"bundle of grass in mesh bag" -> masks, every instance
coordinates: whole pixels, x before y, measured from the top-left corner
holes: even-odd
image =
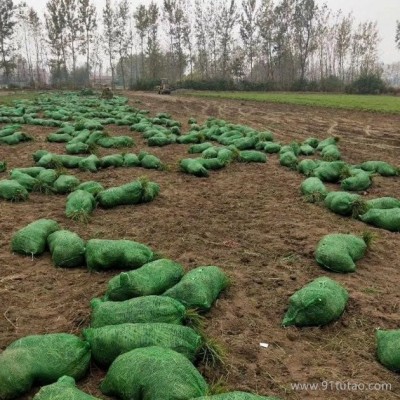
[[[14,145],[19,144],[19,143],[33,140],[33,138],[26,134],[21,132],[15,132],[14,134],[4,137],[0,138],[0,144]]]
[[[279,143],[273,142],[268,142],[264,145],[263,149],[265,152],[270,154],[279,153],[281,149],[281,145]]]
[[[297,169],[298,161],[298,159],[296,155],[291,151],[286,151],[282,153],[281,152],[279,160],[280,164],[280,165],[293,169]]]
[[[93,196],[97,196],[97,194],[103,191],[104,191],[104,187],[98,182],[94,181],[88,181],[80,184],[76,189],[77,190],[83,190],[93,195]]]
[[[52,260],[55,266],[63,268],[71,268],[83,266],[85,265],[85,242],[76,233],[66,230],[59,230],[49,235],[47,241],[52,256]]]
[[[356,268],[355,262],[364,257],[366,251],[371,242],[371,236],[366,233],[362,238],[351,234],[332,234],[324,236],[320,241],[317,246],[315,257],[318,264],[325,268],[335,272],[343,272],[341,273],[355,272]]]
[[[17,170],[13,170],[10,175],[11,179],[16,181],[21,185],[27,190],[30,192],[34,190],[39,186],[39,181],[31,176],[25,173],[21,172]]]
[[[218,154],[217,158],[221,160],[225,165],[229,165],[232,162],[238,157],[239,153],[237,149],[234,152],[232,149],[228,148],[222,148],[218,150]]]
[[[110,208],[122,205],[132,205],[140,203],[142,200],[143,190],[143,186],[141,181],[137,180],[121,186],[109,188],[98,194],[97,199],[101,207],[106,208]]]
[[[208,159],[200,158],[195,159],[202,164],[202,166],[208,170],[218,170],[223,168],[226,166],[224,162],[218,158],[210,158]]]
[[[303,145],[308,145],[314,148],[315,149],[317,148],[319,144],[319,140],[318,139],[313,137],[310,137],[305,140],[304,139]]]
[[[182,159],[179,163],[180,168],[183,172],[199,177],[208,177],[209,175],[208,171],[199,160],[200,159],[193,159],[187,158],[189,159]]]
[[[37,178],[41,172],[46,171],[46,169],[42,167],[28,167],[24,168],[16,168],[11,171],[12,172],[18,172],[26,174],[34,178]]]
[[[156,346],[152,346],[133,350],[119,356],[112,364],[104,380],[101,385],[101,390],[105,395],[116,396],[124,400],[133,400],[148,399],[155,400],[178,399],[188,399],[205,395],[207,391],[207,384],[201,375],[189,360],[183,355],[171,350]]]
[[[41,171],[37,177],[38,182],[37,191],[45,193],[49,193],[53,192],[53,185],[59,176],[59,172],[53,169],[43,169],[45,170]]]
[[[382,198],[378,198],[365,201],[368,208],[369,209],[385,209],[400,208],[400,200],[396,198],[390,197],[380,197]]]
[[[74,176],[70,175],[67,175],[61,174],[53,184],[53,189],[55,193],[60,194],[66,194],[71,192],[75,190],[80,183],[79,179]]]
[[[40,255],[45,251],[48,237],[52,233],[61,229],[56,221],[48,219],[40,219],[29,224],[25,227],[19,230],[13,235],[11,243],[12,251],[20,254],[29,255]]]
[[[332,144],[327,146],[322,149],[321,154],[324,160],[327,161],[336,161],[341,159],[341,154],[337,146]]]
[[[218,151],[222,148],[215,146],[213,146],[208,148],[201,153],[202,157],[202,158],[207,159],[214,158],[218,157]]]
[[[338,283],[331,279],[326,277],[320,277],[305,286],[291,296],[289,300],[289,308],[283,319],[282,326],[289,326],[294,325],[299,326],[320,326],[325,325],[339,318],[344,311],[349,297],[345,288]]]
[[[42,387],[39,391],[33,398],[33,400],[101,400],[97,398],[85,393],[81,391],[77,388],[75,383],[75,379],[69,376],[63,376],[58,379],[56,383]]]
[[[319,151],[321,151],[326,147],[330,145],[336,145],[339,141],[340,139],[337,137],[330,137],[328,138],[323,140],[319,142],[316,148]]]
[[[14,180],[0,180],[0,198],[5,200],[17,202],[18,201],[24,201],[28,199],[29,195],[27,189],[18,182]]]
[[[154,255],[151,249],[145,245],[134,241],[126,240],[114,240],[92,239],[87,242],[86,253],[86,262],[89,270],[100,271],[110,269],[124,269],[128,270],[138,268],[149,262],[153,259]]]
[[[351,176],[341,181],[341,189],[348,191],[363,191],[367,189],[372,185],[372,181],[369,173],[361,169],[354,169],[356,168],[350,170]]]
[[[174,286],[166,291],[163,295],[176,299],[188,308],[195,309],[202,311],[208,311],[220,294],[229,284],[229,280],[222,270],[215,266],[202,266],[194,269],[189,272]]]
[[[114,148],[131,147],[135,145],[134,140],[130,137],[126,136],[122,136],[110,137],[105,136],[96,141],[97,145],[106,148]]]
[[[105,300],[120,301],[129,299],[134,297],[161,294],[171,287],[178,283],[184,274],[184,269],[180,264],[168,259],[159,259],[146,264],[135,270],[122,273],[112,278],[108,283],[108,287],[105,296]]]
[[[28,391],[36,383],[51,383],[56,381],[62,376],[67,375],[77,379],[82,378],[87,372],[91,358],[90,345],[86,342],[71,334],[57,333],[58,334],[35,335],[22,338],[14,342],[5,349],[0,355],[0,399],[12,399],[21,395]]]
[[[265,154],[258,151],[246,150],[244,151],[240,151],[238,159],[239,162],[243,162],[248,163],[253,162],[260,163],[264,163],[268,160]]]
[[[336,183],[340,181],[344,176],[349,176],[348,166],[345,162],[341,161],[333,161],[331,162],[321,161],[318,166],[314,169],[313,174],[324,182]]]
[[[101,165],[101,160],[95,155],[93,154],[88,157],[84,159],[79,162],[79,169],[83,171],[96,172],[97,172]]]
[[[400,175],[399,174],[400,169],[388,163],[381,161],[368,161],[359,165],[358,167],[366,171],[371,172],[377,173],[381,175],[387,177]]]
[[[53,133],[47,136],[47,140],[48,142],[57,143],[67,143],[73,139],[73,138],[70,134],[66,133]]]
[[[185,306],[175,299],[168,297],[151,295],[153,296],[145,296],[117,302],[105,301],[96,298],[92,300],[90,304],[92,309],[91,322],[91,328],[97,328],[109,325],[117,325],[127,323],[156,323],[156,322],[181,325],[186,319],[187,314]]]
[[[203,343],[201,337],[191,328],[180,325],[165,323],[137,323],[135,324],[128,323],[122,324],[85,329],[83,333],[84,337],[91,345],[92,356],[98,365],[108,366],[120,355],[128,352],[137,348],[156,346],[171,349],[182,354],[193,362]]]
[[[136,167],[141,166],[141,163],[137,155],[132,153],[128,153],[123,155],[123,166],[126,167]]]
[[[380,363],[388,369],[396,372],[400,371],[400,330],[382,330],[378,329],[376,332],[377,352],[377,357]]]
[[[83,190],[76,190],[69,194],[67,198],[66,207],[66,216],[71,219],[76,221],[83,222],[89,222],[90,216],[93,212],[96,206],[96,202],[93,195],[87,191]]]
[[[124,164],[124,159],[123,155],[119,154],[113,154],[115,155],[110,155],[102,157],[100,161],[101,161],[101,168],[116,167],[122,167]]]
[[[319,160],[305,159],[299,162],[297,167],[297,171],[308,177],[313,175],[314,174],[314,170],[319,166],[320,162]]]
[[[236,391],[234,392],[230,392],[207,396],[203,397],[199,397],[190,399],[191,400],[280,400],[280,399],[276,397],[272,397],[268,396],[268,397],[257,395],[245,392]]]
[[[374,226],[380,228],[393,232],[400,232],[400,208],[382,209],[374,208],[369,210],[365,213],[359,216],[360,220],[364,222]]]
[[[142,152],[138,154],[138,157],[142,167],[148,169],[158,169],[160,170],[164,168],[164,166],[159,158],[153,155],[143,152]]]
[[[315,152],[315,147],[314,149],[311,145],[305,144],[304,144],[300,146],[300,154],[303,155],[309,156],[314,154]]]
[[[301,185],[301,192],[305,197],[308,202],[318,202],[324,200],[328,193],[327,189],[323,183],[319,178],[311,177],[303,181]]]
[[[170,135],[163,134],[159,134],[154,136],[153,136],[148,139],[148,145],[152,147],[156,146],[160,147],[175,143],[176,143],[176,139],[177,137],[176,135],[168,134]]]
[[[192,154],[197,153],[201,153],[210,148],[214,147],[212,143],[208,142],[204,142],[204,143],[194,145],[189,148],[188,152]]]
[[[328,209],[337,214],[345,216],[352,216],[356,217],[366,211],[366,207],[365,203],[362,199],[362,197],[356,194],[350,194],[352,193],[337,191],[339,192],[331,192],[326,196],[324,204]]]

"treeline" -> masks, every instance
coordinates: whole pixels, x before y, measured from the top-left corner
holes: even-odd
[[[173,0],[164,0],[162,7],[153,2],[147,6],[140,4],[134,8],[129,0],[106,0],[105,8],[97,9],[94,0],[49,0],[43,16],[24,3],[16,4],[14,0],[0,0],[0,63],[2,84],[24,84],[34,87],[75,87],[101,83],[131,88],[151,88],[162,78],[168,78],[174,86],[202,89],[277,90],[319,90],[334,91],[358,89],[353,83],[362,80],[380,79],[382,66],[378,58],[379,34],[376,23],[369,21],[356,23],[353,16],[329,9],[326,4],[318,5],[315,0]]]

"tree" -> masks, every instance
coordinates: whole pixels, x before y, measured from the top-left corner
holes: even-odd
[[[66,41],[69,48],[71,52],[72,60],[72,72],[74,77],[76,69],[77,59],[77,48],[78,44],[77,42],[82,40],[81,36],[82,32],[82,28],[79,17],[78,12],[78,5],[77,0],[63,0],[61,4],[62,4],[62,11],[65,17],[65,23],[67,34]]]
[[[336,53],[338,57],[339,71],[339,75],[343,82],[345,78],[345,72],[344,63],[348,52],[351,46],[352,32],[353,19],[350,13],[348,16],[343,17],[339,24],[337,28],[337,34],[335,39],[336,49]]]
[[[14,45],[12,41],[13,36],[14,32],[14,28],[17,22],[15,18],[16,16],[16,7],[13,2],[13,0],[0,0],[0,45],[1,59],[0,66],[4,71],[5,83],[9,84],[10,76],[14,67],[11,57],[14,49]]]
[[[155,79],[159,77],[161,65],[160,61],[161,55],[160,47],[158,39],[158,24],[160,12],[158,6],[153,2],[151,2],[148,8],[147,13],[147,51],[146,53],[148,57],[148,69],[150,78]]]
[[[145,6],[141,4],[137,8],[135,14],[134,12],[135,26],[137,31],[139,35],[140,40],[141,56],[141,68],[143,74],[144,72],[144,61],[145,57],[144,52],[145,45],[144,42],[149,25],[148,16],[148,14]]]
[[[114,57],[116,54],[116,37],[115,16],[115,12],[112,8],[110,0],[106,0],[105,6],[103,10],[103,17],[104,33],[103,33],[105,41],[105,49],[109,59],[109,63],[111,72],[112,82],[112,88],[114,88],[115,82],[115,72]]]
[[[130,36],[129,27],[129,18],[130,12],[128,0],[119,0],[121,1],[117,4],[117,8],[115,16],[115,34],[117,51],[119,56],[120,62],[120,68],[122,81],[124,90],[126,88],[125,65],[124,59],[128,57],[129,43]]]
[[[268,81],[273,81],[274,77],[274,52],[275,48],[274,31],[275,27],[274,20],[274,3],[270,0],[263,0],[257,16],[258,35],[258,39],[260,46],[261,54],[263,58],[263,62],[266,68],[266,76]]]
[[[400,21],[396,21],[397,26],[396,28],[396,32],[395,41],[398,49],[400,50]]]

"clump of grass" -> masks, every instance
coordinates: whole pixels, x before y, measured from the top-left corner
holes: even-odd
[[[78,210],[67,213],[69,214],[66,216],[74,221],[86,224],[89,223],[90,219],[90,215],[86,212],[82,210]]]
[[[377,235],[374,233],[370,231],[364,231],[362,234],[362,238],[366,244],[368,249],[370,249],[377,238]]]
[[[50,187],[47,183],[40,181],[38,181],[34,186],[32,191],[44,194],[46,195],[53,194],[53,190],[51,186]]]
[[[203,343],[202,347],[198,354],[198,358],[201,363],[207,368],[215,369],[217,366],[221,366],[225,364],[226,356],[227,352],[223,345],[215,339],[209,337],[203,333],[202,335]]]
[[[305,201],[311,203],[318,203],[323,202],[326,196],[326,194],[317,191],[312,193],[304,196]]]
[[[368,210],[368,206],[366,202],[364,200],[360,199],[359,199],[355,201],[354,202],[352,206],[352,216],[353,218],[357,218],[361,215],[365,214]]]
[[[213,381],[209,384],[206,396],[211,396],[226,393],[230,391],[230,389],[225,379],[221,377],[216,380]]]
[[[204,331],[205,318],[201,315],[197,309],[187,309],[185,315],[185,324],[200,333]]]

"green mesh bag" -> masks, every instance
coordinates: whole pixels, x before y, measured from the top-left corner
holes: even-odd
[[[343,174],[347,167],[346,163],[342,161],[338,161],[328,162],[320,162],[320,164],[314,170],[314,176],[320,178],[323,182],[338,183],[342,178]]]
[[[296,155],[291,151],[287,151],[285,152],[280,154],[280,158],[279,159],[280,165],[293,169],[297,169],[298,161],[298,159]]]
[[[281,145],[278,143],[272,142],[268,142],[270,143],[265,143],[264,148],[263,148],[265,152],[270,154],[279,153],[281,149]]]
[[[21,185],[28,191],[32,191],[38,186],[39,182],[36,178],[34,178],[27,174],[21,172],[17,170],[13,170],[10,175],[11,178],[16,181]]]
[[[367,161],[358,166],[364,170],[370,172],[378,173],[379,174],[386,177],[395,176],[399,174],[399,169],[388,163],[381,161]]]
[[[28,199],[29,195],[27,189],[15,180],[0,180],[0,198],[5,200],[12,201],[24,201]]]
[[[254,149],[257,143],[258,139],[255,137],[245,137],[243,138],[234,140],[232,144],[239,150],[247,150]]]
[[[41,167],[28,167],[26,168],[17,168],[13,170],[12,171],[12,172],[17,171],[26,174],[34,178],[37,178],[41,172],[45,171],[45,168]]]
[[[203,143],[194,145],[189,148],[188,152],[193,154],[194,153],[201,153],[208,149],[209,148],[213,147],[213,144],[209,142],[205,142]]]
[[[107,291],[105,297],[107,300],[120,301],[129,299],[134,297],[161,294],[179,282],[184,274],[184,270],[181,265],[171,260],[165,259],[160,259],[146,264],[140,268],[132,271],[122,273],[112,278],[108,283]]]
[[[272,397],[268,396],[268,397],[252,394],[244,392],[235,391],[235,392],[224,393],[220,394],[194,398],[190,399],[191,400],[280,400],[280,399],[276,397]]]
[[[116,325],[106,326],[99,328],[93,328],[84,330],[83,334],[86,340],[91,344],[92,356],[98,365],[108,366],[120,355],[135,349],[140,348],[154,346],[171,349],[182,354],[193,362],[202,345],[202,339],[195,331],[188,327],[174,324],[162,323],[139,323],[135,324],[128,323]]]
[[[360,169],[354,169],[350,171],[352,176],[345,179],[341,181],[341,189],[347,191],[363,191],[368,189],[372,185],[372,181],[370,177],[370,174]]]
[[[147,154],[149,155],[145,155],[141,160],[141,166],[147,169],[161,169],[163,166],[160,160],[160,159],[153,155]]]
[[[0,144],[15,145],[21,143],[19,142],[24,142],[33,140],[32,137],[21,132],[15,132],[14,134],[4,137],[0,137]]]
[[[321,154],[324,160],[327,161],[336,161],[341,159],[341,154],[337,146],[332,144],[332,145],[325,146],[321,152]]]
[[[342,192],[331,192],[326,196],[325,201],[325,206],[333,212],[340,215],[346,216],[357,215],[358,213],[358,208],[362,205],[361,200],[361,196],[356,194],[352,194],[347,192]]]
[[[323,183],[319,178],[311,177],[303,181],[301,185],[301,193],[306,197],[307,201],[312,202],[317,202],[322,200],[326,197],[328,193],[327,189]]]
[[[98,145],[105,148],[114,148],[131,147],[135,145],[134,141],[131,137],[125,136],[118,136],[114,137],[104,137],[100,138],[97,142]]]
[[[116,396],[123,400],[136,400],[149,399],[153,400],[180,399],[182,400],[205,395],[208,389],[207,384],[201,375],[189,360],[183,355],[169,349],[153,346],[133,350],[120,356],[114,361],[101,385],[101,390],[105,395],[112,396]]]
[[[259,132],[258,136],[260,140],[268,142],[273,142],[274,138],[274,136],[272,132],[268,131],[261,131],[263,132]]]
[[[306,176],[312,176],[314,172],[315,169],[319,166],[320,162],[319,160],[306,159],[299,161],[297,168],[298,172],[299,172]]]
[[[377,330],[376,332],[377,352],[377,356],[380,363],[388,369],[396,372],[400,371],[400,330]]]
[[[93,299],[90,304],[92,309],[91,322],[91,327],[94,328],[111,325],[116,325],[128,323],[154,323],[183,324],[186,314],[185,306],[176,300],[169,297],[159,296],[145,296],[118,302],[106,301],[104,302],[99,299]]]
[[[249,162],[264,163],[268,160],[266,154],[262,153],[263,152],[249,150],[245,150],[240,152],[238,160],[240,162],[251,163]]]
[[[42,167],[51,169],[63,166],[62,162],[61,161],[61,156],[56,155],[48,152],[45,153],[37,162],[36,160],[37,165]]]
[[[62,166],[66,168],[71,169],[79,168],[79,163],[86,158],[78,156],[72,155],[63,155],[61,156],[57,156],[55,159],[56,164],[60,163],[61,165]]]
[[[79,166],[80,170],[84,171],[95,172],[100,168],[101,162],[101,160],[95,155],[93,154],[88,157],[84,159],[79,162]]]
[[[160,186],[157,183],[144,180],[142,180],[142,193],[141,202],[145,203],[153,201],[159,194],[160,190]]]
[[[313,155],[315,152],[315,148],[310,145],[306,144],[302,144],[304,145],[300,146],[300,154],[303,155],[310,156],[308,155]]]
[[[319,141],[318,139],[311,137],[309,138],[307,138],[303,143],[303,145],[309,145],[314,148],[314,149],[318,147]]]
[[[85,242],[76,233],[66,230],[59,230],[49,235],[47,241],[52,256],[52,260],[55,266],[65,268],[70,268],[84,266],[85,264]]]
[[[373,208],[378,209],[383,209],[400,208],[400,200],[397,199],[392,197],[383,197],[381,198],[372,199],[367,201],[366,200],[366,204],[369,209]]]
[[[85,143],[79,142],[75,143],[70,143],[66,145],[66,150],[67,154],[80,154],[89,153],[89,145]]]
[[[93,196],[97,196],[97,194],[103,191],[104,191],[104,187],[99,183],[95,181],[88,181],[80,184],[76,189],[77,190],[83,190],[93,195]]]
[[[40,389],[38,393],[33,397],[33,400],[101,400],[79,390],[76,386],[74,378],[68,376],[64,376],[59,378],[57,382],[50,385],[44,386]]]
[[[31,223],[19,230],[13,235],[11,243],[12,251],[20,254],[29,255],[40,255],[46,250],[47,239],[50,234],[60,229],[60,228],[57,222],[49,219],[40,219]]]
[[[86,342],[71,334],[57,333],[58,334],[36,335],[24,337],[12,343],[0,356],[0,399],[12,399],[30,390],[31,386],[35,383],[51,383],[56,381],[62,376],[67,375],[77,379],[82,378],[87,372],[91,358],[90,345]]]
[[[220,148],[222,149],[218,150],[218,154],[217,158],[219,159],[226,165],[230,164],[234,159],[235,157],[235,155],[233,151],[227,148]]]
[[[325,325],[339,318],[343,313],[348,300],[348,294],[345,288],[330,278],[324,277],[320,277],[305,286],[291,296],[289,300],[289,308],[283,320],[282,325],[287,326],[293,325],[300,326],[320,326]]]
[[[320,142],[319,143],[317,147],[316,147],[318,151],[321,151],[326,147],[330,145],[336,145],[339,140],[338,138],[334,137],[330,137],[326,139],[325,139]]]
[[[133,182],[117,187],[113,187],[105,190],[99,193],[97,197],[100,206],[104,208],[110,208],[122,205],[132,205],[140,203],[142,199],[143,188],[141,181],[133,181]]]
[[[193,269],[189,272],[174,286],[166,291],[163,295],[176,299],[188,308],[195,308],[204,311],[209,310],[214,302],[219,296],[222,291],[230,284],[228,279],[221,269],[215,266],[204,266]]]
[[[208,177],[209,174],[208,171],[198,159],[182,159],[179,164],[181,170],[186,173],[199,177]]]
[[[117,154],[113,155],[109,155],[101,158],[101,166],[102,168],[115,167],[122,167],[124,164],[124,159],[123,155]]]
[[[126,167],[136,167],[141,166],[141,163],[137,155],[132,153],[127,153],[129,154],[125,154],[123,158],[123,166]]]
[[[175,136],[170,135],[168,136],[163,134],[161,135],[153,136],[148,139],[148,145],[152,147],[156,146],[160,147],[168,145],[176,142]]]
[[[54,183],[53,186],[54,192],[58,194],[66,194],[71,192],[75,190],[80,183],[79,179],[74,176],[70,175],[60,175]]]
[[[90,216],[94,210],[96,205],[95,199],[93,195],[87,191],[83,190],[76,190],[69,194],[67,198],[66,207],[66,216],[76,221],[87,222]]]
[[[350,272],[355,272],[356,268],[355,262],[364,257],[367,247],[366,243],[362,238],[348,234],[330,234],[323,237],[317,246],[315,257],[318,264],[325,268],[335,272],[347,273]]]
[[[46,169],[42,171],[41,171],[37,177],[37,180],[42,184],[44,184],[48,186],[48,187],[52,187],[54,183],[57,179],[59,175],[56,170],[50,169]]]
[[[100,271],[110,269],[124,269],[128,270],[138,268],[152,260],[153,256],[152,250],[148,247],[140,243],[128,240],[112,240],[92,239],[87,242],[86,253],[86,263],[89,270],[93,270]]]
[[[67,143],[72,140],[73,137],[67,133],[53,133],[47,136],[47,140],[48,142],[59,143]]]
[[[202,166],[208,170],[217,170],[221,169],[225,167],[225,164],[218,158],[210,158],[208,159],[200,158],[195,159],[202,164]]]
[[[215,158],[218,156],[218,152],[219,148],[213,146],[208,148],[202,152],[202,158],[206,159]]]
[[[384,209],[379,209],[375,208],[369,210],[364,214],[359,217],[363,222],[367,223],[376,227],[384,229],[393,232],[400,232],[400,208]]]

